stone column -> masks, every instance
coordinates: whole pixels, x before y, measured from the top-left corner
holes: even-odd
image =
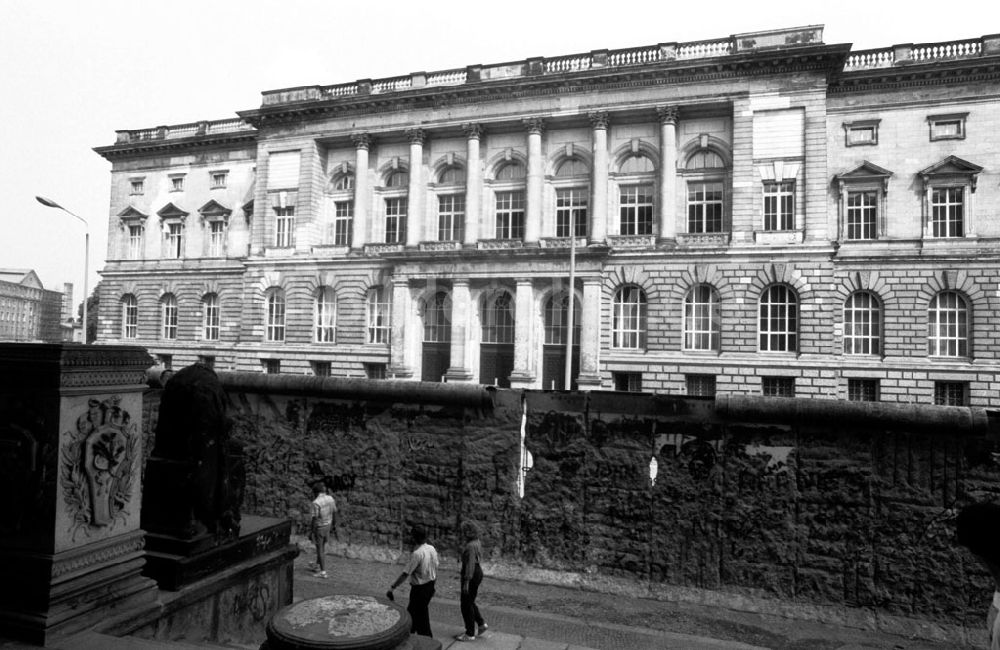
[[[452,303],[451,324],[450,366],[445,375],[448,382],[471,382],[473,378],[470,361],[468,357],[469,348],[468,341],[470,331],[471,301],[469,279],[458,279],[453,281],[451,296]]]
[[[673,242],[676,238],[676,184],[677,150],[676,131],[679,109],[673,106],[662,106],[657,108],[657,113],[661,124],[660,135],[661,162],[660,177],[660,186],[661,190],[659,212],[659,240]]]
[[[523,120],[528,130],[528,159],[526,185],[526,220],[524,241],[525,245],[538,246],[541,231],[543,183],[542,136],[544,122],[539,117]]]
[[[408,203],[405,241],[407,247],[414,248],[424,239],[425,220],[423,210],[424,187],[422,182],[423,158],[423,145],[426,135],[424,129],[409,129],[406,133],[410,143],[409,168]]]
[[[362,133],[351,136],[356,148],[355,175],[354,208],[351,248],[361,250],[367,242],[367,236],[370,228],[369,219],[370,204],[369,169],[369,151],[372,141],[369,133]]]
[[[127,346],[97,346],[1,344],[0,355],[0,495],[4,513],[0,528],[0,572],[5,586],[0,591],[0,627],[7,636],[42,645],[59,635],[93,627],[113,613],[153,604],[157,596],[156,582],[141,575],[144,564],[144,533],[140,528],[143,449],[143,391],[147,388],[146,371],[154,361],[143,348]]]
[[[533,281],[528,278],[516,278],[514,366],[510,379],[512,388],[529,388],[534,386],[535,376],[533,346],[534,346],[533,327],[535,321]]]
[[[604,244],[607,236],[607,219],[608,159],[607,134],[609,123],[607,112],[590,113],[590,118],[593,129],[592,134],[593,160],[590,214],[590,236],[588,242],[592,244]]]
[[[480,142],[483,132],[482,126],[477,124],[464,124],[463,128],[467,137],[466,198],[465,231],[463,243],[465,247],[473,248],[477,246],[480,229],[482,193],[482,178],[480,162]]]
[[[577,383],[580,389],[599,389],[601,385],[601,379],[599,369],[601,296],[601,277],[584,277],[583,282],[583,289],[580,342],[580,367]]]
[[[398,277],[393,280],[392,288],[393,292],[391,310],[390,359],[388,370],[389,375],[399,379],[411,379],[415,375],[411,363],[411,349],[414,343],[414,337],[419,328],[419,323],[412,313],[412,303],[408,279]]]

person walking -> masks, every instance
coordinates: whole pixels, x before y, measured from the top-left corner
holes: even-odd
[[[313,483],[312,488],[314,496],[311,506],[310,537],[316,548],[316,571],[313,576],[324,579],[328,578],[325,556],[327,543],[332,529],[335,537],[339,540],[339,534],[336,529],[336,520],[337,508],[335,499],[326,492],[324,481],[320,480]]]
[[[994,592],[992,602],[987,615],[987,626],[990,642],[990,650],[1000,650],[1000,504],[983,502],[970,505],[962,509],[956,520],[957,541],[970,551],[991,575],[994,583]]]
[[[391,586],[386,595],[390,600],[394,599],[392,591],[409,578],[410,586],[410,594],[407,610],[411,618],[411,633],[429,637],[433,636],[430,625],[429,604],[435,593],[436,572],[439,565],[439,559],[436,549],[428,543],[426,530],[422,526],[414,525],[411,531],[413,550],[404,570]]]
[[[471,521],[467,521],[462,524],[461,528],[465,543],[461,553],[461,587],[460,606],[465,628],[465,632],[455,637],[459,641],[475,641],[477,634],[482,635],[488,628],[476,603],[479,588],[483,579],[483,572],[481,567],[482,549],[477,525]]]

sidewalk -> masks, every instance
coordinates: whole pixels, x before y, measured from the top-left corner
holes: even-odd
[[[458,562],[443,558],[438,574],[436,594],[430,607],[432,629],[445,648],[492,648],[508,650],[703,650],[768,648],[778,650],[956,650],[955,643],[938,643],[871,631],[705,606],[661,601],[486,577],[477,602],[490,629],[473,643],[457,642],[454,637],[463,632],[459,603]],[[381,597],[402,570],[402,565],[327,555],[328,579],[313,578],[309,567],[316,557],[310,542],[299,539],[302,552],[295,562],[295,600],[337,593],[352,593]],[[406,606],[408,589],[405,585],[395,591],[397,602]]]

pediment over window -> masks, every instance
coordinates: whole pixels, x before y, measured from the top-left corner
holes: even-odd
[[[865,159],[862,164],[846,172],[835,175],[835,179],[838,183],[838,188],[842,190],[846,184],[880,182],[885,193],[888,189],[888,180],[894,173],[870,162]]]
[[[172,202],[167,204],[156,213],[162,220],[173,219],[184,221],[183,220],[187,217],[189,213],[180,209]]]
[[[120,220],[125,221],[144,221],[147,219],[148,215],[141,212],[132,206],[128,206],[117,215]]]
[[[214,200],[210,200],[198,210],[199,214],[206,220],[211,221],[228,221],[232,211]]]
[[[242,206],[242,210],[246,221],[249,224],[252,218],[254,210],[254,201],[255,200],[251,199]]]
[[[984,168],[952,155],[918,172],[925,185],[939,180],[954,179],[961,179],[966,180],[970,183],[971,189],[974,193],[976,186],[977,176]]]

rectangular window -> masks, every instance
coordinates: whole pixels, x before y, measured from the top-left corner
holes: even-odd
[[[137,302],[133,296],[124,302],[123,313],[123,338],[128,339],[135,339],[137,335],[138,307]]]
[[[688,207],[688,233],[713,233],[722,232],[723,226],[722,220],[723,214],[723,182],[689,182],[687,203]]]
[[[944,187],[942,188],[933,188],[931,194],[931,218],[932,236],[945,238],[950,237],[964,237],[964,187]]]
[[[331,377],[331,362],[327,361],[313,361],[310,362],[315,376],[320,377]]]
[[[225,242],[226,224],[222,221],[210,221],[209,244],[209,257],[223,257],[225,253]]]
[[[588,190],[581,188],[565,188],[556,190],[556,237],[569,237],[571,226],[575,237],[587,237],[588,205]]]
[[[379,363],[363,363],[367,379],[386,379],[386,365]]]
[[[130,225],[128,228],[129,233],[128,248],[128,259],[137,260],[143,258],[144,227],[141,225]]]
[[[712,397],[716,396],[716,376],[709,374],[687,374],[685,377],[687,395],[691,396]]]
[[[495,228],[495,239],[501,239],[517,240],[523,238],[524,234],[525,206],[525,191],[518,190],[515,191],[496,192]]]
[[[855,146],[878,145],[878,129],[880,120],[866,120],[842,124],[845,130],[845,145],[848,147]]]
[[[465,200],[465,194],[454,194],[450,195],[442,195],[438,197],[439,208],[438,213],[438,241],[462,241],[464,236]]]
[[[930,141],[957,139],[964,139],[966,136],[966,119],[969,113],[954,113],[956,114],[933,115],[927,117],[930,133]]]
[[[167,242],[167,257],[175,259],[179,259],[183,257],[183,224],[179,223],[168,223]]]
[[[794,229],[794,182],[765,182],[763,189],[763,208],[764,222],[763,226],[765,231],[782,231]]]
[[[327,240],[337,246],[350,246],[352,236],[353,214],[353,201],[348,200],[335,202],[335,208],[334,229],[333,236]]]
[[[856,191],[847,194],[846,222],[846,239],[851,240],[871,240],[876,238],[876,233],[878,210],[878,191]]]
[[[619,231],[621,235],[652,235],[653,213],[653,186],[649,184],[637,185],[623,186],[620,191],[620,222]]]
[[[879,401],[879,394],[880,382],[876,379],[848,379],[847,389],[849,401],[855,401],[874,402]]]
[[[175,192],[184,191],[184,175],[173,175],[169,177],[170,185],[170,191]]]
[[[936,381],[934,385],[934,405],[961,406],[969,406],[968,389],[968,383],[964,382],[958,382]]]
[[[215,171],[210,174],[211,182],[211,189],[221,189],[227,187],[228,172],[224,171]]]
[[[163,368],[165,370],[172,370],[172,354],[158,354],[157,357],[159,363]]]
[[[770,397],[795,397],[795,377],[761,377],[762,395]]]
[[[408,205],[407,197],[385,198],[385,233],[384,244],[401,243],[405,242],[406,234],[406,225]]]
[[[275,235],[275,247],[292,247],[294,244],[294,207],[274,207],[276,217],[275,222],[276,226]]]
[[[218,340],[220,337],[220,309],[217,297],[211,297],[205,301],[204,306],[205,311],[204,318],[204,335],[206,340]]]
[[[262,366],[264,373],[269,374],[280,374],[281,370],[281,363],[279,359],[263,359],[262,362]]]
[[[614,390],[624,392],[642,392],[642,374],[635,372],[613,372]]]
[[[130,180],[130,195],[142,195],[144,192],[144,178],[134,178]]]

